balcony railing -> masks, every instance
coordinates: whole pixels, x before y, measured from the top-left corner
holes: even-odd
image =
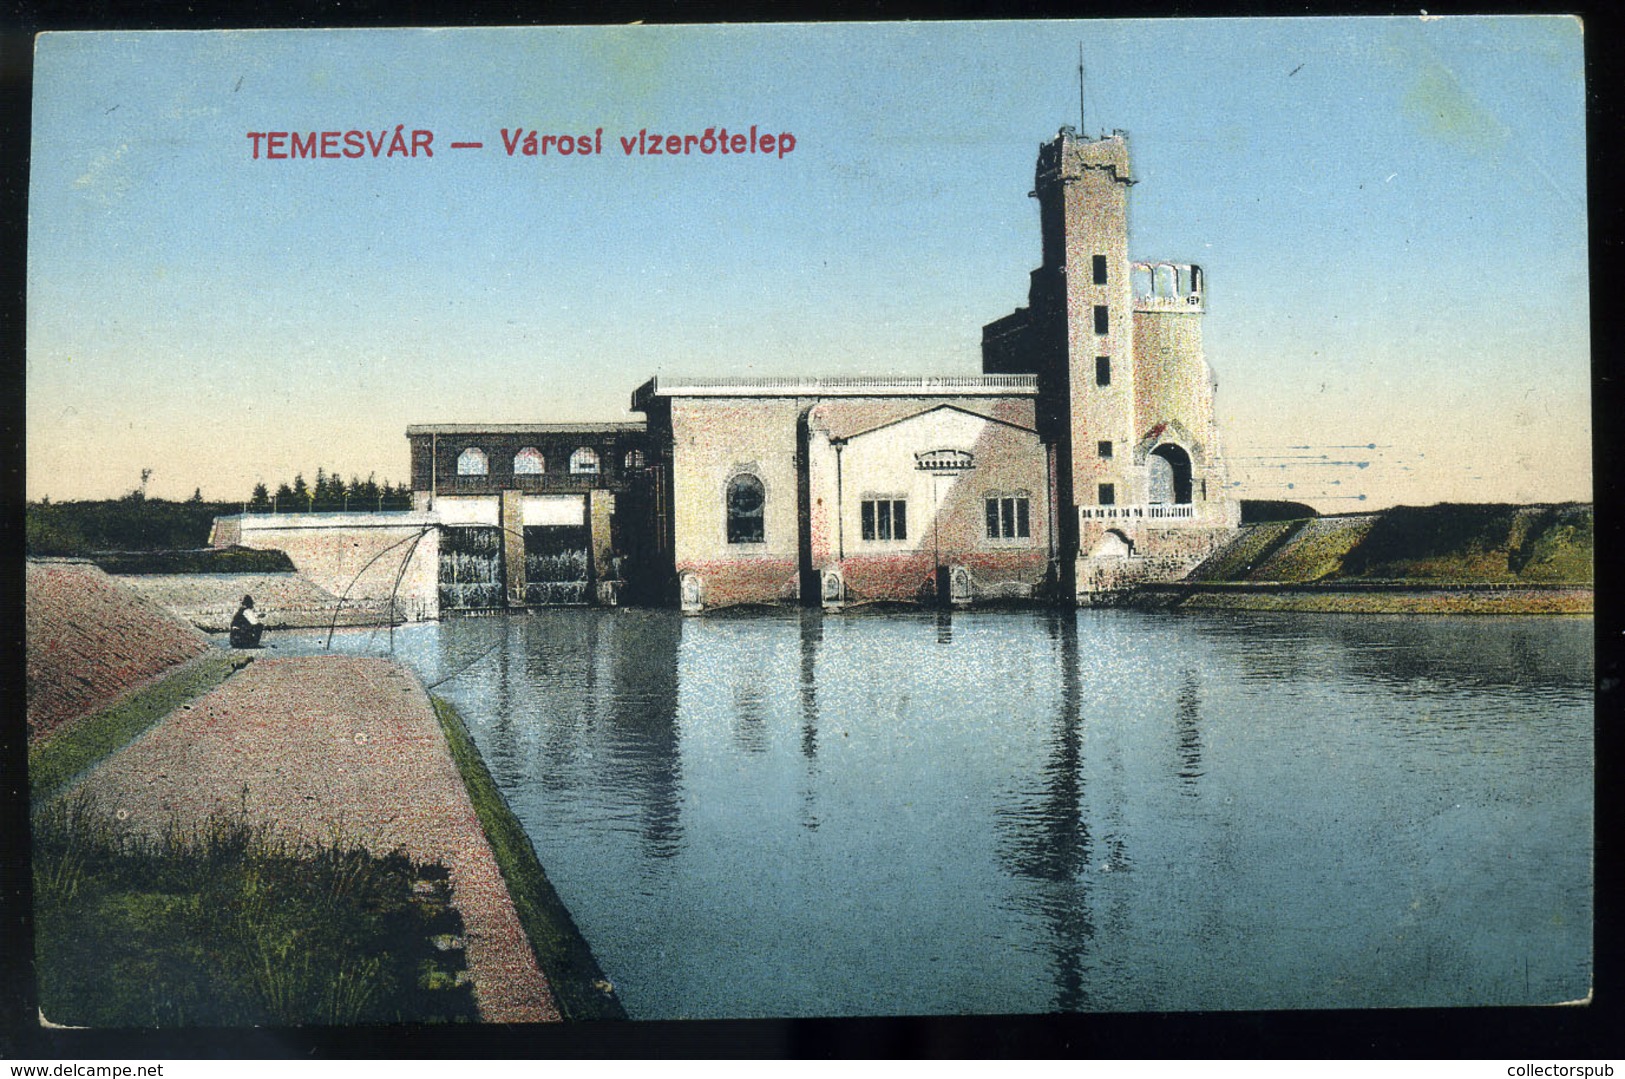
[[[1201,313],[1204,311],[1204,299],[1201,293],[1175,296],[1157,295],[1135,295],[1131,303],[1135,311]]]
[[[1151,521],[1161,524],[1188,523],[1197,521],[1201,516],[1195,504],[1126,504],[1115,505],[1084,506],[1079,508],[1080,520],[1085,521]]]

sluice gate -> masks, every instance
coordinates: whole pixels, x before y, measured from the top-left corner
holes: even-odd
[[[583,605],[590,601],[589,530],[583,526],[526,526],[524,530],[524,551],[525,569],[524,602],[526,606]]]
[[[521,595],[509,595],[504,534],[499,527],[476,525],[443,526],[441,534],[438,583],[440,606],[443,612],[493,611],[517,607],[584,605],[591,601],[589,531],[585,526],[528,526],[523,528],[523,583]]]
[[[471,525],[467,526],[449,526],[441,528],[438,584],[440,609],[444,611],[501,609],[507,606],[504,595],[501,530],[495,527]]]

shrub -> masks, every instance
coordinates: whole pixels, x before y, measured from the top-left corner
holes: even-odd
[[[41,1011],[52,1022],[101,1027],[279,1025],[471,1020],[477,1017],[459,949],[439,947],[462,932],[442,867],[418,865],[398,852],[380,857],[357,847],[294,845],[242,820],[217,817],[193,834],[170,830],[158,837],[131,835],[82,796],[50,802],[35,817],[33,856],[37,969]]]

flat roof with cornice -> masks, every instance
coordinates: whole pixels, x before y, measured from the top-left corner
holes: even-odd
[[[407,436],[424,435],[467,435],[490,434],[498,435],[561,434],[599,434],[640,433],[646,431],[646,424],[641,421],[586,423],[432,424],[408,425]]]
[[[654,377],[633,392],[632,409],[639,412],[654,397],[869,397],[892,396],[1035,396],[1038,391],[1036,375],[1023,374],[963,376],[847,376],[721,377],[704,378]]]

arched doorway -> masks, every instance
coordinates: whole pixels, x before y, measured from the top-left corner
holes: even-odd
[[[1102,534],[1089,552],[1089,559],[1117,558],[1124,559],[1132,556],[1133,544],[1121,530],[1109,529]]]
[[[1190,504],[1192,500],[1192,467],[1190,457],[1184,449],[1174,443],[1164,443],[1153,450],[1147,460],[1149,475],[1149,501],[1154,504]]]

